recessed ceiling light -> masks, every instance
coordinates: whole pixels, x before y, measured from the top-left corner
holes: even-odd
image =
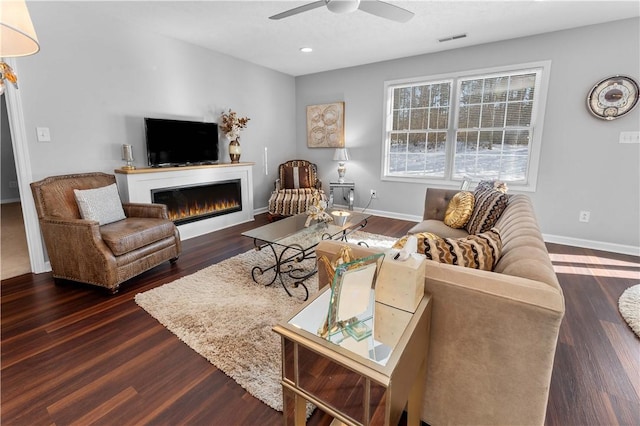
[[[310,47],[301,47],[299,50],[304,53],[309,53],[313,51],[314,50]]]

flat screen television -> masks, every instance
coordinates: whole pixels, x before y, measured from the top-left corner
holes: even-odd
[[[219,159],[218,138],[218,127],[216,123],[212,123],[152,118],[144,118],[148,166],[153,167],[164,167],[189,165],[212,164],[218,163]]]

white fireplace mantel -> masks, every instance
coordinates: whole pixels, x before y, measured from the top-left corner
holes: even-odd
[[[160,168],[149,168],[129,170],[115,169],[118,188],[123,202],[142,203],[152,203],[152,190],[240,179],[241,185],[242,210],[193,222],[182,224],[178,226],[182,240],[184,240],[238,224],[253,221],[253,193],[252,170],[254,163],[228,163],[213,165]]]

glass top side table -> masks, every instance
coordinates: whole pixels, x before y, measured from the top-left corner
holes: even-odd
[[[347,201],[349,210],[353,210],[354,200],[355,182],[341,182],[333,181],[329,183],[330,194],[329,195],[329,206],[332,207],[335,201],[334,189],[338,188],[342,188],[344,193],[344,189],[349,190],[347,198],[343,196],[344,201]]]

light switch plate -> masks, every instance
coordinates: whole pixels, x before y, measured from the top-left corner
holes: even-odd
[[[619,141],[619,143],[640,143],[640,131],[622,131],[624,132],[620,132]]]
[[[36,128],[37,134],[37,138],[38,142],[51,142],[51,140],[50,131],[48,127],[38,127]]]

